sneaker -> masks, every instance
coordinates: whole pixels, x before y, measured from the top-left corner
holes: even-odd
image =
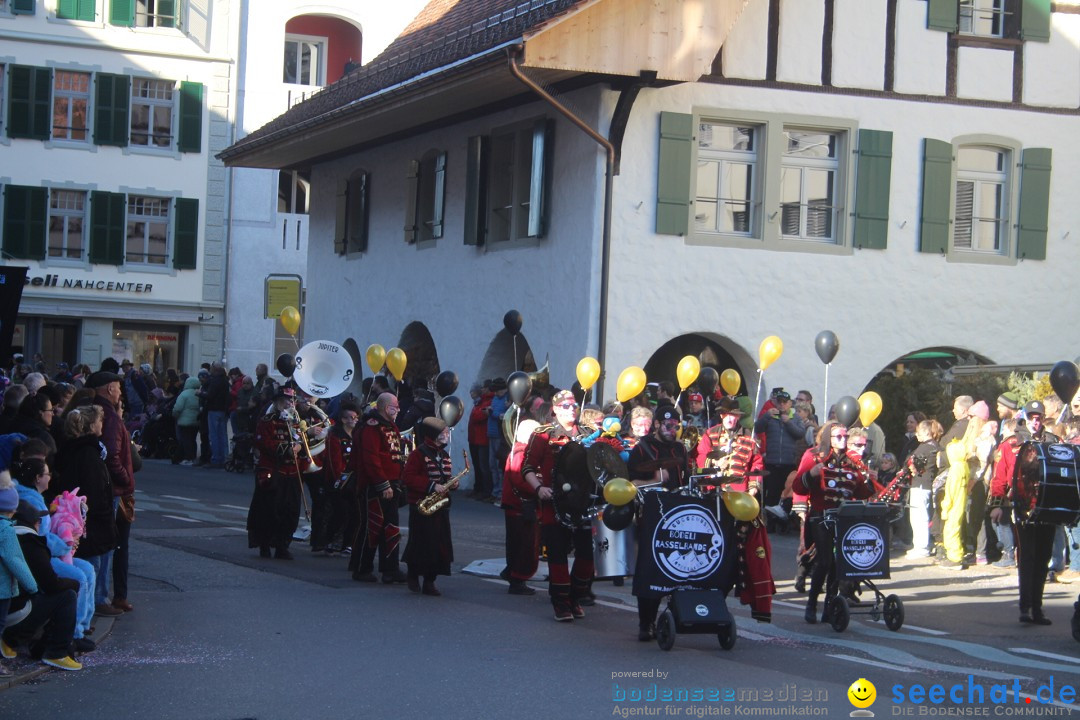
[[[352,548],[350,547],[343,547],[340,551],[340,555],[345,556],[351,556],[352,552]]]
[[[179,463],[180,466],[190,467],[195,465],[195,462],[191,460],[184,460]]]
[[[1057,583],[1058,581],[1057,573],[1052,570],[1047,573],[1045,582],[1048,584],[1053,583]]]
[[[112,617],[117,617],[125,613],[121,610],[106,603],[100,603],[95,606],[95,616]]]
[[[12,647],[2,640],[0,640],[0,654],[3,658],[8,659],[14,659],[17,655],[17,651]]]
[[[524,582],[511,582],[507,593],[512,595],[529,596],[535,595],[536,591],[535,589],[529,586]]]
[[[985,566],[989,564],[986,555],[976,555],[975,560],[975,564],[979,566]]]
[[[86,653],[94,651],[97,646],[91,639],[85,637],[80,638],[74,639],[72,644],[75,651],[79,653]]]
[[[644,626],[639,626],[638,640],[641,642],[647,642],[655,639],[655,624],[649,624]]]
[[[571,605],[570,611],[573,619],[582,619],[585,617],[585,613],[583,609],[579,603],[576,602]]]
[[[72,658],[68,656],[60,658],[44,658],[42,661],[43,664],[62,670],[73,671],[81,670],[84,666]]]
[[[913,549],[908,551],[905,555],[907,558],[924,559],[928,558],[932,556],[931,552],[924,549]]]
[[[939,562],[939,567],[952,570],[963,570],[968,567],[965,563],[953,561],[946,556],[943,556]]]
[[[572,622],[574,618],[573,614],[569,608],[557,608],[554,612],[554,619],[559,622]]]
[[[1012,569],[1016,567],[1016,563],[1013,557],[1009,556],[1004,556],[996,562],[992,563],[992,567],[1003,569]]]

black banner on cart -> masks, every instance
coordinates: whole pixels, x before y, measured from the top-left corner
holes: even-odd
[[[721,590],[726,593],[733,586],[737,551],[733,529],[733,520],[720,503],[721,515],[718,520],[716,502],[664,492],[647,492],[645,496],[643,517],[639,529],[639,543],[633,590],[634,596],[659,597],[677,590]]]
[[[886,516],[879,514],[847,515],[842,513],[837,517],[836,534],[836,559],[839,577],[847,579],[866,579],[889,578],[890,574],[888,547],[888,521]]]

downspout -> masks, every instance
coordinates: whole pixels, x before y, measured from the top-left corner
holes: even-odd
[[[519,44],[508,48],[508,65],[511,74],[601,146],[606,154],[606,169],[602,241],[602,256],[597,359],[601,368],[605,369],[608,313],[608,297],[610,262],[611,224],[613,187],[613,178],[615,173],[616,153],[615,146],[520,71],[518,63],[524,49],[524,45]],[[596,384],[593,396],[595,402],[601,403],[603,399],[603,388],[605,373],[602,372]]]
[[[230,129],[229,145],[235,144],[242,127],[244,100],[246,85],[245,75],[246,69],[247,36],[249,21],[249,0],[241,0],[237,60],[236,87],[235,102],[232,107],[233,119]],[[224,360],[228,345],[229,293],[229,273],[232,235],[231,214],[231,205],[234,187],[236,168],[226,167],[227,174],[225,206],[225,245],[223,254],[222,307],[222,332],[221,355]]]

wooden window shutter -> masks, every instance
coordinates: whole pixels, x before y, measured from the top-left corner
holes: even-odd
[[[927,0],[927,29],[954,33],[958,31],[959,9],[959,0]]]
[[[91,191],[91,227],[89,249],[89,261],[94,264],[122,265],[124,260],[124,244],[126,232],[126,195],[122,193],[112,193],[101,191]]]
[[[1051,18],[1051,0],[1022,0],[1021,4],[1020,25],[1020,39],[1025,40],[1044,42],[1049,42],[1050,38]]]
[[[97,145],[124,146],[128,144],[129,133],[130,77],[125,75],[116,75],[98,72],[95,76],[95,91],[93,141]]]
[[[22,14],[31,15],[35,14],[35,10],[36,0],[13,0],[11,7],[11,13],[17,15]]]
[[[1046,254],[1052,150],[1048,148],[1028,148],[1023,151],[1020,176],[1019,225],[1017,247],[1018,258],[1032,260],[1046,260]]]
[[[530,176],[528,219],[527,237],[542,237],[545,231],[547,194],[547,185],[550,169],[554,123],[545,119],[535,122],[532,133],[532,160]]]
[[[444,231],[445,193],[447,152],[443,151],[435,157],[434,173],[433,200],[431,224],[431,239],[442,238]]]
[[[343,255],[346,253],[348,237],[347,236],[348,199],[349,181],[345,180],[339,180],[337,188],[335,210],[335,219],[334,252],[339,255]]]
[[[892,138],[891,131],[859,130],[859,143],[856,176],[856,193],[854,217],[854,247],[867,249],[885,249],[887,245],[891,174]]]
[[[468,138],[466,157],[466,176],[464,220],[464,244],[476,246],[483,245],[486,233],[486,163],[489,139],[485,136],[473,136]]]
[[[173,28],[179,24],[176,15],[176,0],[157,0],[155,12],[158,17],[155,24],[159,27]]]
[[[661,112],[660,123],[659,156],[657,182],[656,233],[671,235],[686,235],[689,230],[689,223],[692,164],[693,116],[688,114]]]
[[[50,139],[52,122],[51,109],[52,69],[44,68],[19,65],[11,65],[9,72],[9,110],[7,134],[12,138],[46,140]]]
[[[201,152],[201,144],[203,97],[203,86],[200,82],[180,82],[178,151],[196,153]]]
[[[96,0],[59,0],[56,13],[56,18],[84,21],[93,21],[95,18]]]
[[[176,198],[175,203],[173,268],[191,270],[196,268],[197,261],[199,218],[199,200],[192,198]]]
[[[134,26],[134,0],[110,0],[109,23],[112,25],[130,27]]]
[[[951,226],[950,209],[950,201],[952,193],[952,144],[943,141],[927,138],[924,142],[922,201],[920,225],[920,251],[926,253],[945,253],[948,247]]]
[[[420,178],[420,163],[415,160],[408,161],[406,188],[406,197],[404,231],[404,239],[406,243],[415,243],[418,238],[417,216]]]
[[[48,192],[46,188],[25,186],[7,185],[4,190],[3,247],[4,253],[14,258],[32,260],[44,260],[46,250]]]
[[[368,247],[369,225],[369,212],[370,172],[355,173],[349,182],[348,197],[348,252],[367,252]]]

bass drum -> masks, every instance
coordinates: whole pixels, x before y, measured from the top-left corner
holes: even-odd
[[[587,451],[579,442],[568,442],[558,451],[552,481],[553,502],[555,513],[560,523],[568,527],[586,527],[593,514],[593,510],[598,501],[598,489],[590,473]]]
[[[636,523],[620,531],[613,531],[603,523],[603,512],[601,511],[592,521],[593,555],[596,579],[614,578],[630,576],[634,574],[638,549]]]
[[[1035,498],[1035,504],[1024,521],[1028,523],[1072,526],[1080,520],[1080,465],[1079,446],[1061,443],[1046,443],[1026,442],[1019,448],[1016,465],[1017,483],[1025,492],[1026,496]]]

